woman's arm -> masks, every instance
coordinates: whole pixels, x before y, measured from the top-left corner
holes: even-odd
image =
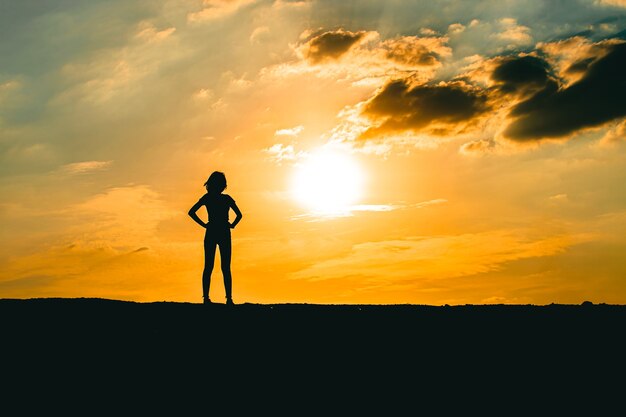
[[[203,204],[200,199],[196,204],[195,203],[189,211],[188,210],[188,215],[197,223],[201,226],[205,228],[206,228],[208,223],[204,223],[198,216],[196,212]]]
[[[242,217],[243,217],[241,212],[237,205],[233,200],[231,204],[231,208],[232,208],[236,215],[236,217],[232,223],[230,224],[230,228],[232,229],[241,221]]]

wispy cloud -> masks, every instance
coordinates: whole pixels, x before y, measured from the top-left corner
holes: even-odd
[[[80,174],[90,173],[96,171],[101,171],[109,168],[113,161],[97,161],[87,161],[71,163],[62,166],[59,170],[59,172],[71,175]]]
[[[290,128],[280,129],[275,132],[276,137],[277,136],[296,136],[304,130],[304,126],[300,125]]]
[[[270,32],[270,30],[268,26],[259,26],[254,29],[251,34],[249,38],[250,43],[255,44],[261,43],[263,39],[267,37]]]
[[[270,155],[270,159],[278,163],[281,163],[285,161],[294,161],[297,156],[293,145],[285,145],[281,143],[277,143],[263,150],[265,153]]]
[[[396,210],[411,209],[419,209],[441,204],[446,203],[447,199],[435,199],[412,204],[362,204],[352,205],[336,211],[312,211],[294,216],[291,217],[292,220],[303,220],[311,222],[315,222],[335,219],[355,216],[358,212],[388,212]]]
[[[68,212],[74,216],[89,219],[87,224],[79,225],[81,231],[91,230],[90,240],[92,244],[99,240],[111,246],[119,246],[127,244],[134,246],[144,246],[152,236],[158,223],[176,214],[173,210],[167,207],[160,195],[149,186],[141,185],[129,185],[121,187],[113,187],[80,203],[69,208]]]
[[[139,185],[127,185],[108,189],[81,202],[49,215],[60,224],[53,242],[35,244],[29,251],[12,257],[0,272],[0,288],[6,293],[16,297],[35,296],[106,296],[138,299],[156,297],[152,291],[155,277],[167,270],[175,276],[185,253],[176,248],[182,244],[170,242],[165,246],[156,235],[157,227],[161,222],[180,214],[166,206],[160,195],[147,186]]]
[[[235,14],[239,9],[245,6],[256,2],[258,0],[203,0],[203,7],[200,11],[188,13],[187,17],[188,21],[193,23],[198,22],[203,22],[218,19]]]
[[[503,263],[521,259],[548,256],[559,253],[576,244],[591,240],[593,236],[584,234],[572,235],[532,236],[528,231],[516,229],[514,230],[501,230],[479,233],[458,235],[414,237],[403,239],[361,243],[353,246],[349,254],[315,264],[292,274],[293,279],[321,280],[330,279],[339,279],[347,276],[382,280],[386,285],[413,283],[418,284],[422,279],[433,280],[480,274],[498,269]]]
[[[498,22],[502,31],[493,35],[503,41],[509,42],[508,47],[511,48],[522,45],[528,45],[532,44],[532,38],[529,27],[518,24],[516,19],[512,18],[503,18]]]
[[[618,143],[626,141],[626,120],[624,120],[618,123],[613,127],[608,130],[599,143],[601,147],[602,146],[609,146],[614,145]]]
[[[138,29],[136,36],[138,38],[146,40],[150,42],[158,42],[163,40],[167,38],[171,35],[176,31],[176,27],[170,27],[160,30],[156,27],[152,23],[144,21],[139,24]]]

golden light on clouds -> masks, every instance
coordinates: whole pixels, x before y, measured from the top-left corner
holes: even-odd
[[[124,1],[93,0],[78,8],[43,3],[36,9],[17,1],[0,18],[0,297],[97,296],[135,300],[199,301],[204,230],[187,218],[187,211],[205,191],[202,185],[212,170],[225,172],[228,189],[245,216],[233,233],[233,285],[236,302],[446,303],[515,302],[626,302],[625,265],[620,255],[626,251],[626,100],[626,42],[622,0],[580,0],[574,9],[565,3],[513,1],[489,7],[481,0],[438,2],[321,2],[280,0]]]

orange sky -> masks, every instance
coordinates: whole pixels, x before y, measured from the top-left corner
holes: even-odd
[[[360,2],[227,0],[60,2],[54,6],[10,5],[0,16],[0,298],[97,297],[142,301],[201,301],[202,229],[187,216],[187,210],[202,196],[207,175],[216,170],[225,172],[230,193],[245,215],[233,233],[233,290],[235,302],[474,304],[482,303],[533,304],[597,302],[626,303],[624,252],[626,248],[626,161],[624,5],[616,1],[582,1],[567,11],[541,1],[446,1],[441,3],[364,1]],[[224,295],[218,258],[210,296],[219,302]]]

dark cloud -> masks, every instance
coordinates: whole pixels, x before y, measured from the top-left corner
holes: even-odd
[[[580,80],[563,89],[554,79],[547,81],[545,87],[526,100],[514,106],[508,116],[515,118],[504,131],[504,136],[517,141],[528,141],[567,136],[581,129],[598,126],[626,115],[626,53],[626,43],[612,45],[607,54],[589,63],[585,74]]]
[[[307,42],[304,53],[306,58],[310,61],[315,63],[330,59],[337,59],[347,52],[352,46],[362,39],[366,32],[362,31],[358,32],[352,32],[340,30],[323,33],[314,37]]]
[[[445,134],[449,131],[442,127],[441,124],[456,127],[460,124],[464,125],[472,119],[488,110],[487,99],[486,95],[461,83],[453,83],[433,85],[423,85],[411,86],[408,80],[395,80],[386,85],[365,106],[363,114],[373,119],[382,121],[380,125],[369,129],[362,135],[363,139],[400,131],[418,131],[430,127],[429,132],[433,134]]]
[[[626,116],[626,54],[626,45],[614,39],[589,45],[562,67],[552,64],[540,54],[534,55],[501,57],[494,59],[496,65],[490,76],[494,87],[485,88],[473,83],[470,78],[435,84],[416,84],[416,78],[408,78],[389,82],[363,105],[362,114],[371,120],[372,126],[361,135],[360,139],[371,139],[404,132],[420,132],[438,136],[451,135],[467,132],[490,110],[500,108],[508,113],[508,125],[504,128],[503,136],[517,142],[532,141],[553,138],[566,138],[583,129],[601,126],[612,121],[618,121]],[[488,143],[474,143],[466,147],[465,151],[483,151]]]
[[[386,56],[387,58],[397,62],[420,66],[431,66],[439,63],[439,56],[433,51],[422,45],[418,45],[410,51],[403,49],[397,48],[387,51]]]
[[[411,36],[401,37],[387,40],[382,43],[382,47],[385,51],[385,57],[398,63],[414,67],[439,65],[441,56],[450,53],[450,49],[445,45],[447,40],[444,38],[422,38]]]
[[[500,63],[493,72],[491,76],[492,80],[496,82],[501,90],[506,93],[515,92],[520,89],[530,85],[539,86],[544,86],[549,79],[549,72],[550,68],[548,63],[540,58],[532,56],[522,56],[524,57],[509,58]]]
[[[584,58],[586,59],[581,59],[571,64],[565,71],[567,73],[577,73],[586,72],[593,61],[595,61],[595,58]]]

